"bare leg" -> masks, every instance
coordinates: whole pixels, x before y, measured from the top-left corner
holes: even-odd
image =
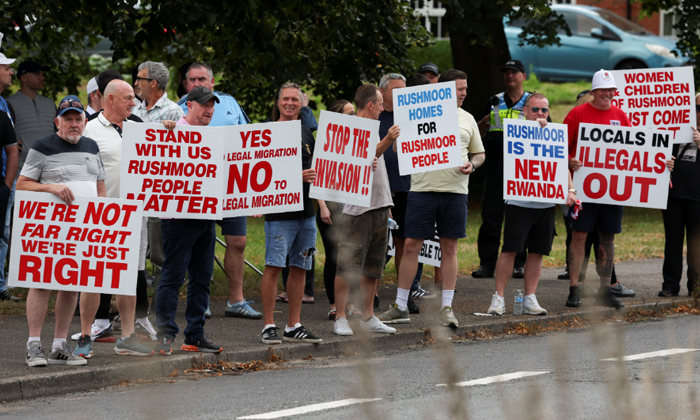
[[[504,297],[505,289],[512,275],[514,264],[514,262],[517,252],[501,252],[497,260],[495,272],[495,283],[496,291],[500,297]]]
[[[118,295],[116,297],[116,303],[121,319],[121,335],[123,339],[134,333],[135,316],[136,300],[136,296]]]
[[[337,314],[336,319],[345,317],[346,311],[347,302],[348,300],[350,287],[346,280],[339,276],[336,276],[335,279],[334,288]]]
[[[224,258],[224,268],[229,281],[229,302],[233,304],[244,299],[243,294],[243,278],[245,266],[245,260],[244,253],[246,245],[246,236],[241,236],[225,235],[226,246],[226,250]]]
[[[393,237],[393,241],[395,246],[395,264],[397,275],[398,276],[399,271],[403,256],[405,243],[405,238]]]
[[[398,281],[398,288],[410,290],[414,278],[415,278],[418,266],[418,256],[423,244],[424,239],[405,238],[404,251]],[[444,250],[443,252],[443,261],[444,259]]]
[[[374,316],[373,307],[374,295],[373,291],[374,291],[378,283],[378,279],[363,275],[362,277],[360,286],[362,299],[362,317],[365,322]]]
[[[78,297],[78,292],[59,291],[58,294],[55,307],[55,315],[56,321],[54,334],[55,338],[67,338],[70,326],[75,310]],[[99,300],[99,294],[97,294],[98,298]]]
[[[456,285],[458,268],[457,253],[457,242],[459,241],[455,238],[440,238],[440,243],[442,255],[441,267],[443,290],[454,290]]]
[[[306,270],[295,266],[290,266],[289,276],[287,282],[287,291],[289,302],[289,310],[288,327],[293,327],[296,323],[300,323],[300,315],[305,283]]]
[[[100,304],[100,293],[88,293],[82,292],[80,302],[80,318],[82,335],[86,335],[90,336],[92,323],[94,322],[95,316]]]
[[[51,291],[50,290],[30,288],[28,294],[26,304],[26,311],[30,337],[36,337],[40,336],[43,325],[48,309],[48,304]]]
[[[535,294],[542,270],[542,262],[543,256],[540,254],[528,253],[526,263],[524,269],[525,295]]]
[[[584,258],[584,252],[585,242],[589,232],[585,232],[574,230],[572,230],[572,239],[569,252],[569,262],[570,286],[578,286],[580,282],[578,282]]]
[[[596,260],[597,270],[600,276],[601,287],[609,287],[611,278],[614,261],[614,241],[615,235],[613,234],[599,232],[600,240],[598,258]]]
[[[277,291],[278,280],[282,269],[282,267],[266,266],[261,280],[261,299],[263,304],[263,308],[265,325],[274,324],[274,313]]]

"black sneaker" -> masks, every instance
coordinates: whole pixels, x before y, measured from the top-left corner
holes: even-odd
[[[523,279],[524,277],[524,267],[516,267],[513,269],[512,278],[520,279]]]
[[[659,298],[660,297],[678,297],[680,293],[669,290],[663,290],[658,293]],[[692,294],[693,293],[689,294],[692,295]]]
[[[481,265],[478,269],[472,272],[471,274],[473,278],[493,278],[494,276],[494,270]]]
[[[565,271],[561,273],[557,276],[557,279],[562,280],[570,280],[570,277],[568,269],[565,269]]]
[[[279,337],[277,333],[278,328],[276,327],[270,327],[262,331],[262,339],[261,341],[266,344],[281,344],[282,340]]]
[[[290,342],[298,342],[321,343],[322,339],[316,336],[309,332],[302,326],[301,326],[289,332],[285,331],[283,334],[283,340]]]
[[[159,340],[154,349],[156,354],[167,355],[172,355],[172,344],[175,338],[167,336],[162,336]]]
[[[409,297],[408,300],[408,305],[407,303],[408,310],[410,314],[418,314],[420,313],[420,309],[415,303],[411,297]]]
[[[182,346],[183,351],[197,352],[208,353],[219,353],[223,351],[223,348],[216,345],[211,342],[204,336],[196,340],[188,340],[186,337]]]
[[[613,294],[609,287],[608,290],[604,290],[599,293],[596,299],[597,303],[604,306],[612,307],[616,309],[620,309],[626,306],[616,298]]]
[[[577,286],[570,286],[570,292],[566,302],[565,306],[570,307],[580,307],[581,305],[581,301],[579,291],[579,287]]]
[[[13,295],[7,289],[1,292],[0,293],[0,300],[7,300],[13,302],[17,302],[21,300],[21,299]]]

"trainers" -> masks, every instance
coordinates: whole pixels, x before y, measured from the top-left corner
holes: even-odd
[[[665,289],[661,291],[658,294],[659,297],[678,297],[679,295],[679,293],[671,290],[667,290]]]
[[[524,277],[524,267],[516,267],[513,269],[512,278],[519,279],[523,279]]]
[[[35,367],[46,366],[47,363],[43,349],[40,342],[31,342],[26,346],[27,354],[26,361],[27,365],[31,367]]]
[[[410,319],[408,309],[401,311],[398,306],[395,302],[390,307],[387,311],[379,315],[378,318],[380,321],[386,324],[399,323],[410,323]]]
[[[149,356],[154,354],[154,351],[140,343],[140,337],[135,333],[125,338],[119,339],[116,344],[114,348],[115,352],[120,355],[139,356]]]
[[[216,345],[211,342],[204,336],[196,340],[188,340],[186,337],[182,346],[183,351],[197,352],[208,353],[219,353],[223,351],[223,348]]]
[[[424,289],[419,285],[418,286],[410,291],[410,297],[414,299],[434,299],[436,298],[436,294],[428,292],[428,291]]]
[[[254,302],[252,301],[245,301],[245,300],[241,303],[237,303],[233,305],[230,304],[230,300],[227,304],[225,312],[225,316],[232,317],[237,317],[251,319],[261,319],[263,316],[263,314],[253,309],[249,304]]]
[[[360,329],[365,332],[372,333],[379,333],[392,334],[396,333],[396,329],[387,325],[382,322],[375,316],[374,316],[367,321],[360,321]]]
[[[21,299],[13,295],[7,289],[1,292],[0,293],[0,301],[8,300],[9,301],[13,302],[17,302],[21,300]]]
[[[140,341],[157,341],[157,333],[155,329],[147,317],[144,323],[137,321],[135,323],[135,332]]]
[[[316,336],[309,332],[302,325],[289,332],[285,331],[283,334],[283,341],[296,342],[322,343],[322,339]]]
[[[596,302],[601,305],[604,306],[612,307],[616,309],[620,309],[626,306],[616,298],[608,286],[607,290],[603,290],[599,292],[596,298]]]
[[[529,295],[524,297],[522,310],[523,314],[536,315],[546,315],[547,311],[544,308],[540,307],[535,295],[529,296]]]
[[[101,328],[97,326],[93,322],[91,329],[91,340],[94,342],[113,343],[117,341],[113,328],[111,324],[105,328]],[[80,331],[79,333],[74,334],[70,337],[74,341],[78,341],[82,335]]]
[[[473,278],[493,278],[494,276],[494,270],[486,267],[482,265],[478,269],[473,271],[471,274]]]
[[[281,344],[281,340],[277,333],[278,328],[276,327],[270,327],[263,330],[262,335],[262,342],[266,344]]]
[[[209,306],[208,306],[204,314],[205,318],[209,319],[210,317],[211,319],[212,314],[210,310]]]
[[[92,341],[90,337],[86,335],[82,335],[79,339],[75,350],[74,351],[75,354],[84,358],[87,359],[91,358],[93,356]]]
[[[345,336],[351,336],[354,334],[348,323],[347,319],[343,317],[336,320],[334,324],[333,330],[336,335]]]
[[[562,280],[569,280],[570,278],[569,272],[568,269],[565,269],[565,271],[561,273],[557,276],[557,279]]]
[[[48,364],[58,364],[76,366],[87,365],[87,360],[77,355],[71,350],[70,346],[67,341],[63,341],[61,349],[53,350],[50,353],[48,357]]]
[[[172,344],[174,340],[173,337],[163,336],[159,340],[154,349],[155,353],[168,356],[172,355]]]
[[[500,296],[496,293],[493,294],[491,304],[487,312],[488,314],[501,315],[505,314],[506,311],[504,298]]]
[[[420,308],[415,304],[414,300],[410,297],[409,297],[407,302],[407,306],[409,314],[419,314],[420,312]]]
[[[608,287],[613,295],[619,297],[635,297],[636,295],[635,291],[627,288],[619,282],[617,282],[616,285]]]
[[[439,316],[440,321],[442,322],[444,326],[448,326],[452,328],[456,328],[459,324],[459,322],[456,318],[452,309],[450,306],[444,306],[441,310]]]

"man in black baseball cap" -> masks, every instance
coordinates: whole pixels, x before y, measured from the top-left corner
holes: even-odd
[[[518,71],[516,72],[526,73],[524,66],[520,60],[509,60],[500,71],[504,72],[508,69]]]
[[[200,86],[191,90],[188,95],[187,101],[195,101],[202,105],[206,105],[209,101],[213,99],[216,103],[220,103],[219,99],[212,91],[205,87]]]
[[[28,60],[23,62],[19,65],[17,73],[17,77],[19,78],[24,75],[30,73],[41,73],[49,70],[49,68],[41,65],[34,61]]]
[[[422,64],[419,68],[418,73],[425,75],[429,79],[431,83],[437,83],[439,75],[438,66],[431,62],[427,62]]]

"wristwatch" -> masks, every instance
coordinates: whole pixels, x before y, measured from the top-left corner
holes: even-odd
[[[575,194],[575,195],[577,194],[577,190],[575,189],[569,189],[568,192],[571,192]]]
[[[471,161],[469,161],[470,165],[471,163],[472,169],[471,173],[474,173],[476,170],[476,168],[473,162]]]

